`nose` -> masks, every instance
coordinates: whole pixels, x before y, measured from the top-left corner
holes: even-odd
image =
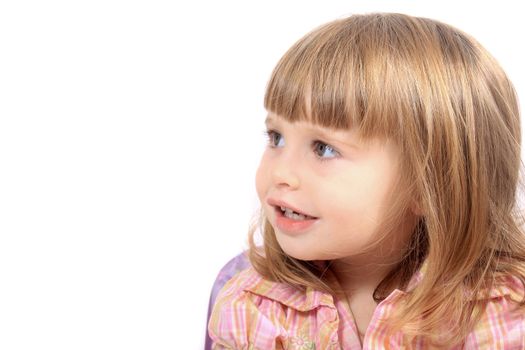
[[[299,187],[300,181],[297,172],[297,168],[293,159],[294,156],[289,152],[284,152],[275,160],[274,167],[272,171],[272,175],[273,181],[275,186],[280,187],[288,187],[291,189],[295,189]]]

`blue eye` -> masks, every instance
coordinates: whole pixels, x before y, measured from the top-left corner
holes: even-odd
[[[281,142],[279,141],[282,140],[282,136],[280,134],[273,130],[268,130],[264,131],[264,133],[267,137],[269,146],[272,147],[278,147],[280,143],[281,145],[281,147],[284,142],[285,141]],[[277,146],[275,143],[277,138],[278,142],[277,140]]]
[[[336,158],[339,154],[333,147],[323,142],[319,141],[314,141],[313,143],[314,151],[319,157],[320,161],[325,161],[332,158]],[[329,155],[325,158],[324,155]]]
[[[321,161],[326,161],[330,159],[338,157],[340,154],[331,146],[321,141],[314,141],[312,144],[313,150],[317,157]],[[266,130],[262,133],[267,137],[268,146],[272,148],[284,146],[284,140],[280,134],[274,130]]]

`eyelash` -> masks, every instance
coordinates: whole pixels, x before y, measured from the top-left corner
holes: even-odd
[[[275,134],[279,135],[281,134],[271,129],[269,130],[264,130],[263,133],[267,139],[269,147],[273,148],[276,147],[271,144],[273,140],[272,138]],[[335,148],[328,144],[318,140],[316,140],[312,142],[312,146],[314,146],[314,150],[318,144],[321,144],[327,146],[335,153],[339,155],[339,153]],[[317,159],[322,162],[324,162],[335,158],[337,157],[327,158],[323,158],[316,154]]]

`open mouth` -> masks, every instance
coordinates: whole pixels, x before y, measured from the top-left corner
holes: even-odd
[[[277,215],[286,217],[286,218],[298,221],[313,220],[318,219],[315,217],[309,216],[309,215],[293,211],[291,209],[279,206],[274,206],[274,207],[276,211]]]

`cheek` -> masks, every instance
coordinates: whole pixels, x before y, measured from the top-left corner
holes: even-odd
[[[368,229],[379,221],[385,198],[385,187],[379,181],[376,176],[364,176],[359,178],[355,177],[348,178],[343,181],[338,181],[330,190],[330,194],[326,197],[325,202],[326,213],[332,217],[334,223],[340,223],[350,230],[354,229],[360,231]]]

